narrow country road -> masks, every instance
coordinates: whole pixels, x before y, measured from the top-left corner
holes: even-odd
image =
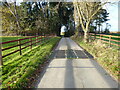
[[[86,52],[80,47],[72,40],[69,38],[62,38],[59,43],[56,49],[55,48],[54,56],[50,63],[47,67],[44,74],[41,78],[39,84],[38,82],[37,88],[118,88],[118,83],[111,77],[110,76],[94,59],[93,61],[93,57],[90,54]]]

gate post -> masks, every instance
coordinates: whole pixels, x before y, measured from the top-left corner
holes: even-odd
[[[111,47],[111,34],[109,37],[109,47]]]

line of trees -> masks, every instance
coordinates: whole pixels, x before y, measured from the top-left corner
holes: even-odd
[[[75,36],[79,36],[79,34],[80,30],[84,32],[84,41],[87,42],[89,38],[88,37],[88,33],[91,32],[95,32],[97,31],[99,33],[103,31],[101,31],[102,23],[108,22],[106,21],[110,20],[108,19],[107,18],[109,14],[103,7],[108,2],[94,2],[84,1],[79,2],[76,0],[75,0],[72,2],[44,2],[40,1],[36,2],[23,2],[19,5],[16,4],[16,0],[13,1],[15,2],[9,3],[7,1],[1,2],[3,4],[0,4],[0,12],[2,15],[2,19],[3,35],[15,34],[16,35],[32,35],[51,34],[55,34],[55,32],[58,36],[60,32],[60,28],[62,24],[66,25],[68,29],[68,32],[65,34],[69,36],[74,34],[74,30],[75,24],[76,22],[78,28],[75,32]],[[106,26],[106,31],[104,32],[109,32],[107,28],[111,26],[107,23]]]
[[[16,1],[12,2],[14,3],[2,2],[2,7],[1,5],[2,11],[0,11],[1,14],[2,12],[2,22],[3,30],[3,34],[9,34],[13,33],[11,34],[24,35],[33,35],[37,34],[39,35],[47,32],[48,33],[52,33],[50,32],[54,33],[53,28],[55,29],[57,26],[58,21],[59,23],[59,19],[57,13],[56,11],[55,13],[56,8],[54,11],[54,15],[51,11],[51,13],[48,12],[50,12],[50,8],[47,7],[49,7],[47,3],[43,2],[42,3],[38,2],[22,2],[20,6],[16,5]],[[56,24],[56,26],[52,26],[55,24]],[[55,20],[56,19],[58,20]]]
[[[0,6],[0,12],[2,15],[2,21],[3,35],[33,35],[47,34],[52,34],[57,33],[55,34],[59,35],[61,25],[63,24],[69,27],[73,20],[73,7],[72,3],[52,2],[39,2],[41,1],[35,2],[23,2],[19,5],[16,4],[16,0],[13,1],[15,2],[10,3],[6,1],[0,3],[3,3]]]

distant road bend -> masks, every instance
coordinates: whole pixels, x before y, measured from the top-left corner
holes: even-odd
[[[93,58],[90,54],[86,52],[80,47],[72,40],[69,38],[62,38],[59,43],[56,49],[55,49],[53,58],[49,64],[46,68],[44,73],[42,77],[41,76],[40,81],[37,85],[37,88],[118,88],[118,83],[102,68]]]

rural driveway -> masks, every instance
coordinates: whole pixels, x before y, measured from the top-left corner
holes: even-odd
[[[37,88],[118,88],[118,83],[102,68],[93,58],[90,54],[86,52],[80,47],[72,40],[69,38],[62,38],[59,43],[54,53],[55,53],[53,58],[45,70],[44,74],[43,75],[40,80],[40,81],[37,86]]]

